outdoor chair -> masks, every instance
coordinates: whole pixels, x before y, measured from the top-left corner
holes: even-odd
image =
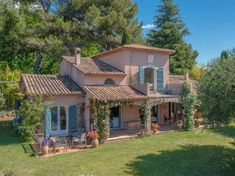
[[[69,131],[69,135],[73,137],[81,137],[81,136],[84,132],[84,128],[79,128],[77,129],[71,130]]]
[[[65,137],[55,137],[54,148],[63,147],[66,152],[67,152],[68,147],[68,143]]]
[[[80,136],[74,137],[72,137],[72,145],[73,147],[75,143],[82,144],[87,144],[86,139],[86,133],[84,133]]]
[[[43,141],[45,140],[44,135],[43,133],[39,133],[35,134],[35,140],[39,146],[40,148],[40,153],[42,150]]]

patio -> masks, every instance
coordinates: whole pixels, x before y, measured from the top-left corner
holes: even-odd
[[[54,135],[47,137],[46,138],[44,133],[37,133],[35,136],[35,143],[31,145],[36,155],[41,156],[46,156],[51,155],[68,152],[70,152],[93,147],[89,144],[91,144],[91,141],[86,138],[86,134],[84,131],[84,129],[78,129],[74,131],[70,131],[69,135]]]
[[[78,151],[91,148],[93,146],[89,144],[88,145],[85,141],[84,143],[78,142],[74,143],[73,140],[74,139],[70,136],[65,136],[67,137],[51,137],[48,146],[48,152],[47,154],[43,154],[43,149],[42,144],[38,143],[40,142],[36,142],[32,144],[31,145],[31,146],[33,150],[37,156],[41,156],[45,157],[54,155],[58,154],[69,153]],[[51,142],[54,140],[56,142]]]
[[[110,137],[106,140],[109,141],[121,140],[126,139],[126,140],[129,139],[134,138],[138,136],[137,133],[141,130],[139,129],[114,129],[110,131]],[[167,132],[176,131],[176,129],[174,125],[161,125],[160,129],[159,129],[157,134],[165,133]]]
[[[31,146],[36,155],[46,157],[59,154],[75,152],[80,151],[86,149],[92,148],[91,142],[90,141],[86,139],[85,134],[87,134],[83,132],[82,134],[74,136],[70,135],[71,136],[52,136],[47,140],[45,140],[44,135],[43,133],[40,133],[35,136],[35,143],[31,144]],[[113,129],[111,130],[110,131],[110,135],[108,139],[107,138],[107,142],[121,140],[126,140],[134,138],[138,136],[137,133],[141,130],[139,129]],[[156,134],[166,133],[167,132],[176,131],[176,130],[175,126],[169,125],[162,125]],[[45,155],[43,146],[46,144],[48,147],[47,152]]]

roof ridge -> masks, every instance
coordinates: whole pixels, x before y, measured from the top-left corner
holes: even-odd
[[[51,74],[37,74],[31,73],[33,74],[29,73],[23,73],[22,76],[59,76],[61,75]]]
[[[99,53],[90,57],[95,58],[96,58],[96,59],[103,56],[107,56],[107,55],[122,51],[122,50],[127,49],[129,49],[141,51],[151,51],[153,52],[171,55],[171,54],[175,53],[175,50],[164,48],[160,48],[152,46],[145,45],[141,44],[128,44],[120,46],[119,46],[115,48]]]

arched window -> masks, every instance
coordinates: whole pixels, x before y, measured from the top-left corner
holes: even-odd
[[[111,78],[108,78],[104,81],[104,85],[115,85],[114,79],[113,81]]]

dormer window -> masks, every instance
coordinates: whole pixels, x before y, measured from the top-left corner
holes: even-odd
[[[109,78],[108,78],[104,81],[104,85],[115,85],[115,83],[113,79]]]

